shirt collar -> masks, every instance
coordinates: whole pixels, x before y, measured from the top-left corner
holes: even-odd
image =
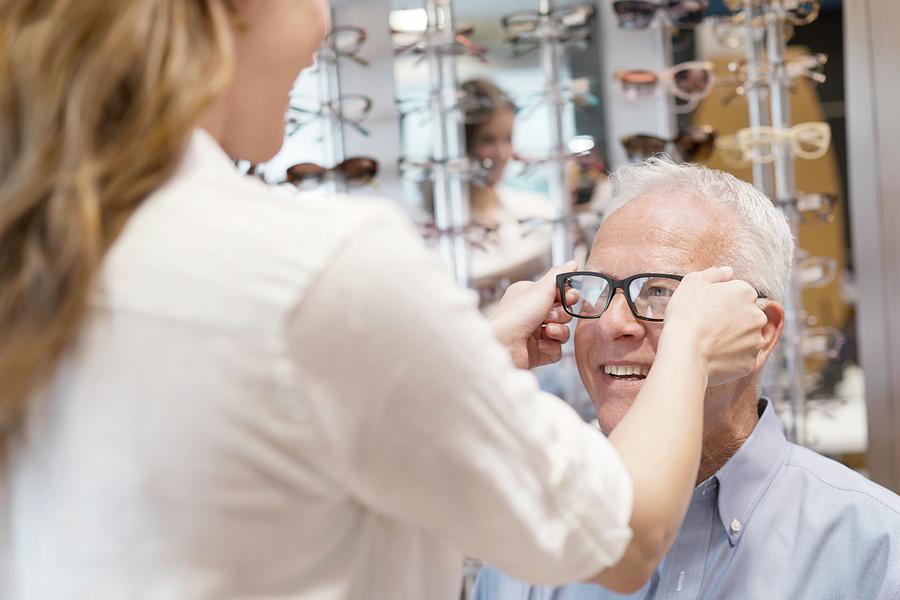
[[[237,175],[237,171],[234,162],[211,135],[202,128],[194,128],[185,153],[182,160],[181,169],[186,172],[190,172],[198,170],[211,170],[219,172],[225,171]]]
[[[749,523],[752,515],[782,464],[789,447],[780,422],[769,400],[761,398],[759,405],[761,414],[758,422],[750,436],[739,449],[714,476],[718,483],[718,506],[721,522],[732,546],[736,544]]]

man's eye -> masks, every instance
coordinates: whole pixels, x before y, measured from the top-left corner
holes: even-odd
[[[661,287],[652,287],[650,290],[650,295],[656,297],[669,297],[673,295],[673,290],[667,288]]]

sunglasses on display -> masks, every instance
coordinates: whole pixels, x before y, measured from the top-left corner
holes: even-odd
[[[640,69],[616,70],[613,77],[618,81],[620,90],[627,99],[632,100],[652,97],[660,86],[664,86],[670,94],[687,103],[676,108],[680,111],[686,112],[694,109],[702,98],[709,94],[715,81],[713,62],[692,61],[678,64],[662,70]]]
[[[626,30],[640,30],[649,28],[654,22],[657,12],[664,13],[670,25],[678,29],[692,29],[701,24],[708,8],[708,0],[662,0],[660,3],[646,0],[616,0],[612,6],[617,17],[619,28]]]
[[[490,225],[474,221],[461,227],[439,228],[433,223],[426,223],[417,225],[420,234],[424,239],[429,240],[437,239],[445,237],[461,237],[465,240],[467,244],[477,249],[486,251],[488,246],[497,242],[498,229],[498,225]]]
[[[726,7],[734,13],[731,17],[733,24],[754,27],[761,27],[769,23],[773,18],[777,18],[777,13],[771,10],[773,5],[767,0],[725,0]],[[792,1],[784,1],[784,20],[794,26],[801,26],[809,24],[816,20],[820,12],[820,0],[810,0]]]
[[[713,127],[708,125],[693,127],[684,130],[675,139],[667,139],[655,135],[645,134],[627,135],[620,140],[630,161],[642,160],[664,152],[671,145],[675,147],[682,159],[686,161],[703,160],[711,154],[717,134]]]
[[[493,163],[488,159],[478,160],[467,156],[449,160],[428,160],[418,161],[405,158],[399,158],[398,167],[402,179],[416,183],[434,180],[436,168],[442,167],[449,175],[463,181],[477,183],[486,181],[487,175]]]
[[[348,94],[340,97],[337,101],[315,104],[307,106],[300,104],[301,99],[293,99],[286,118],[286,133],[290,136],[313,120],[319,118],[330,118],[337,119],[355,129],[363,135],[368,136],[370,132],[360,125],[364,121],[371,111],[374,102],[369,97],[357,94]],[[302,117],[309,117],[304,121]]]
[[[299,189],[308,190],[316,188],[331,176],[337,177],[351,187],[358,187],[366,185],[374,179],[378,172],[379,165],[375,159],[368,157],[351,157],[330,168],[312,163],[299,163],[288,168],[286,172],[286,181]]]
[[[769,75],[771,70],[768,65],[758,65],[752,79],[746,58],[729,63],[728,69],[732,76],[719,82],[719,86],[731,88],[728,93],[721,98],[721,102],[726,106],[740,96],[745,96],[750,89],[769,88]],[[781,79],[785,85],[789,86],[790,91],[795,91],[794,83],[799,79],[803,79],[810,85],[814,86],[825,82],[827,78],[823,72],[824,67],[828,59],[827,55],[820,53],[815,53],[792,58],[785,62]]]
[[[789,142],[794,155],[803,159],[812,160],[819,158],[825,155],[830,145],[831,137],[831,128],[826,122],[806,122],[794,126],[788,129],[779,129],[771,127],[750,127],[739,130],[735,135],[737,143],[746,161],[765,164],[776,161],[778,150],[785,141]]]
[[[608,308],[617,290],[621,289],[628,305],[634,317],[640,320],[655,322],[663,322],[667,306],[683,278],[681,275],[653,273],[642,273],[618,280],[601,273],[586,271],[560,273],[556,277],[556,284],[564,311],[574,317],[582,319],[593,319],[600,318]],[[571,290],[577,291],[577,301],[569,302]],[[766,298],[764,294],[758,292],[758,298]]]
[[[465,55],[472,56],[483,62],[487,62],[487,48],[474,43],[470,38],[474,33],[474,27],[466,27],[458,30],[454,33],[452,43],[441,45],[436,45],[429,43],[429,37],[433,37],[437,32],[430,30],[423,31],[419,30],[403,30],[391,29],[391,36],[395,55],[400,56],[406,54],[421,54],[419,61],[423,60],[430,47],[440,54]]]
[[[370,62],[358,56],[368,37],[367,31],[361,27],[351,26],[334,26],[326,37],[322,49],[319,51],[326,56],[330,55],[336,57],[349,59],[362,66],[369,66]]]

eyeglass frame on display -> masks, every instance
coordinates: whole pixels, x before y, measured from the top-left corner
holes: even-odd
[[[398,57],[407,53],[422,54],[417,62],[423,61],[428,48],[433,46],[438,53],[459,55],[466,54],[476,58],[483,63],[487,63],[487,48],[474,43],[469,37],[475,32],[474,27],[465,27],[454,32],[452,44],[440,46],[432,45],[428,38],[436,32],[430,30],[420,31],[397,30],[393,28],[390,33],[394,47],[394,54]],[[397,34],[417,36],[418,40],[410,44],[399,44],[393,39]],[[464,51],[456,51],[460,46]]]
[[[501,16],[501,24],[508,41],[530,39],[538,39],[549,34],[540,32],[542,21],[545,17],[552,26],[551,35],[582,28],[590,27],[596,14],[596,7],[590,3],[553,7],[547,14],[537,10],[519,10]],[[523,23],[534,23],[528,31],[511,32],[510,24],[515,17],[527,17],[531,18]],[[565,23],[566,17],[582,13],[583,17],[579,23]]]
[[[519,58],[539,49],[542,40],[554,39],[564,45],[569,45],[581,43],[589,43],[593,33],[593,24],[597,9],[591,4],[585,3],[552,9],[546,14],[533,10],[521,10],[501,16],[501,25],[506,36],[505,41],[513,46],[513,58]],[[533,27],[529,31],[511,32],[510,22],[513,17],[527,16],[532,18]],[[567,16],[583,12],[584,16],[580,23],[572,24],[563,22]],[[549,26],[542,29],[541,24],[546,17]]]
[[[674,107],[676,112],[689,112],[695,109],[701,100],[709,95],[716,83],[715,66],[711,61],[687,61],[667,68],[658,70],[650,69],[617,69],[612,76],[619,84],[619,91],[630,101],[642,96],[650,97],[661,85],[665,85],[668,93],[673,96],[686,102],[687,104]],[[678,88],[675,79],[675,74],[680,72],[694,70],[705,72],[708,80],[702,92],[690,94]],[[653,80],[645,82],[626,82],[625,77],[630,74],[632,75],[641,74],[653,75]],[[652,88],[649,92],[643,94],[636,90],[644,86]],[[635,88],[636,93],[632,94],[625,88],[630,85]]]
[[[769,10],[771,6],[770,0],[750,0],[749,7],[762,9],[762,14],[747,17],[748,0],[724,0],[726,7],[733,12],[732,17],[736,25],[755,27],[763,27],[771,20],[773,13]],[[785,21],[794,26],[803,26],[811,23],[817,19],[821,9],[820,0],[797,0],[792,8],[785,7]],[[807,11],[800,11],[805,5],[809,5]],[[752,20],[748,23],[744,21],[748,18]]]
[[[328,102],[318,102],[319,110],[312,110],[304,107],[291,104],[286,115],[285,124],[285,131],[288,136],[294,135],[300,129],[316,119],[335,117],[343,123],[351,126],[361,134],[368,137],[371,133],[365,128],[361,124],[369,115],[373,106],[373,101],[370,97],[360,94],[347,94],[341,96],[336,100]],[[364,105],[359,119],[351,119],[347,118],[342,105],[347,101],[357,99],[362,100]],[[290,116],[292,111],[313,116],[305,121],[293,120],[293,128],[289,129],[292,124]]]
[[[680,29],[692,29],[702,24],[708,10],[708,0],[669,0],[667,5],[647,0],[615,0],[612,4],[612,9],[618,20],[618,27],[623,30],[630,31],[646,30],[651,27],[657,15],[661,11],[665,16],[667,25],[671,28]],[[623,19],[623,15],[628,13],[619,12],[618,8],[626,4],[635,5],[640,5],[646,9],[652,9],[651,13],[644,13],[650,15],[646,22],[642,20],[639,25],[626,25]],[[690,21],[677,21],[672,18],[672,13],[675,8],[686,3],[694,3],[701,5],[699,9],[686,13],[692,15],[700,14],[699,19],[694,18]]]
[[[472,221],[461,227],[439,228],[433,223],[418,223],[417,227],[420,234],[425,240],[449,236],[452,237],[463,237],[468,244],[480,250],[486,251],[488,243],[496,242],[496,240],[490,240],[491,236],[496,236],[500,225],[483,223],[478,221]],[[469,234],[474,231],[475,232],[481,231],[481,239],[470,239]]]
[[[605,164],[593,158],[594,151],[597,149],[596,141],[592,136],[584,135],[579,135],[572,138],[569,142],[569,151],[562,154],[539,157],[528,157],[518,153],[513,153],[512,160],[522,164],[523,168],[517,175],[517,177],[523,177],[530,171],[541,166],[555,162],[567,161],[572,160],[576,162],[581,162],[605,171]],[[575,140],[589,141],[591,145],[577,150],[572,150],[571,148]],[[583,161],[578,159],[587,159]]]
[[[379,171],[379,164],[376,159],[364,156],[357,156],[345,159],[333,167],[326,167],[311,162],[298,163],[289,167],[285,171],[285,183],[289,183],[298,189],[314,189],[323,183],[331,175],[341,175],[343,181],[352,187],[361,187],[367,185],[374,180]],[[351,162],[368,161],[372,166],[365,178],[351,178],[346,172]],[[297,177],[298,181],[293,181],[293,170],[303,166],[315,167],[317,171],[304,177]],[[301,185],[304,178],[313,180],[314,185],[309,188],[305,188]]]
[[[745,96],[750,89],[768,89],[770,83],[768,79],[770,67],[766,65],[758,65],[756,80],[748,83],[747,70],[747,59],[742,59],[728,63],[728,70],[734,77],[727,79],[719,79],[717,86],[734,88],[728,95],[720,98],[721,103],[726,106],[740,96]],[[790,93],[795,91],[794,82],[800,78],[805,78],[811,86],[824,83],[827,79],[822,70],[829,57],[823,53],[811,53],[795,57],[785,62],[782,67],[783,71],[784,81],[789,87]]]
[[[491,168],[492,162],[488,159],[477,159],[467,156],[457,158],[437,161],[433,159],[418,161],[405,157],[398,158],[398,168],[401,178],[416,183],[421,183],[432,180],[433,166],[438,165],[445,165],[451,170],[451,174],[465,181],[478,181],[486,176],[486,171]],[[425,173],[422,178],[410,178],[404,172],[411,168],[422,169]]]
[[[660,152],[665,152],[666,146],[673,145],[679,151],[679,155],[682,160],[691,161],[697,159],[704,159],[711,155],[718,135],[717,131],[710,125],[701,125],[687,128],[679,132],[678,136],[672,139],[668,139],[652,134],[635,134],[623,136],[620,140],[630,161],[639,158],[646,158]],[[678,140],[691,132],[697,132],[705,134],[710,140],[698,145],[698,149],[687,155]],[[632,153],[628,147],[631,141],[642,138],[654,141],[662,142],[662,147],[659,151],[648,153],[644,152],[638,153]],[[709,148],[701,153],[701,148]]]
[[[325,39],[323,47],[333,54],[337,58],[346,58],[352,60],[358,64],[365,67],[370,66],[370,62],[358,55],[362,48],[368,38],[368,33],[366,29],[361,27],[350,25],[338,25],[333,27]],[[350,50],[337,47],[336,41],[338,35],[347,32],[354,32],[357,38]]]
[[[790,205],[800,214],[801,218],[808,222],[805,215],[814,215],[820,222],[829,223],[833,222],[835,219],[834,213],[839,202],[838,196],[834,194],[815,192],[799,193],[795,198],[779,203],[782,207]],[[810,209],[808,205],[814,199],[818,201],[819,206]],[[820,206],[825,205],[824,211]]]
[[[572,317],[582,319],[596,319],[602,317],[608,309],[617,292],[620,288],[634,317],[640,320],[651,322],[664,322],[663,318],[657,319],[640,315],[634,305],[634,301],[631,297],[629,286],[637,279],[648,278],[666,279],[681,282],[685,277],[681,275],[661,273],[638,273],[622,279],[616,279],[602,273],[590,271],[574,271],[557,274],[556,285],[563,310]],[[605,280],[610,287],[606,305],[597,315],[584,316],[576,314],[568,304],[566,285],[566,281],[575,276],[585,276],[599,278]],[[767,299],[766,295],[757,290],[758,299]]]
[[[782,142],[785,137],[789,138],[793,155],[808,160],[815,160],[827,154],[831,144],[831,127],[826,121],[799,123],[785,130],[778,129],[773,127],[751,127],[740,129],[734,134],[738,144],[748,161],[764,164],[774,162],[777,158],[777,150],[773,150]],[[823,141],[819,145],[819,149],[812,151],[807,151],[801,148],[798,138],[802,130],[811,130],[819,133]],[[765,144],[772,145],[773,151],[762,156],[752,154],[748,147],[753,146],[761,146]],[[752,142],[747,139],[752,134],[767,134],[771,137],[771,141],[758,141]]]
[[[762,27],[749,27],[735,22],[733,15],[715,15],[706,17],[705,22],[710,25],[712,35],[719,44],[727,48],[734,49],[742,47],[746,40],[745,36],[748,31],[752,32],[755,41],[761,40],[766,34],[766,29]],[[793,24],[786,20],[784,26],[784,32],[785,40],[788,41],[793,38],[795,31]],[[732,30],[727,32],[728,28]]]

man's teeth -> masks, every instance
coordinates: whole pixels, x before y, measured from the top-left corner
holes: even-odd
[[[604,365],[604,372],[609,375],[616,376],[633,376],[635,375],[645,377],[649,374],[649,367],[634,365]]]

